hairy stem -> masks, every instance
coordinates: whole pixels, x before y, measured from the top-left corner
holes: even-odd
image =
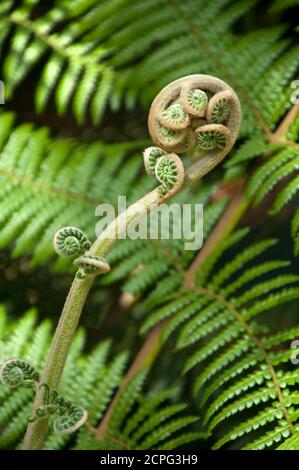
[[[67,298],[54,336],[49,354],[41,378],[41,383],[46,383],[52,388],[57,388],[59,383],[66,360],[80,317],[85,302],[95,276],[90,276],[82,280],[75,277]],[[121,236],[129,224],[135,219],[140,217],[166,199],[166,197],[161,197],[156,189],[132,205],[115,219],[97,239],[89,251],[91,255],[103,256],[109,251]],[[28,425],[23,446],[24,450],[37,450],[42,448],[47,430],[47,419],[42,419]],[[36,394],[33,406],[33,412],[43,404],[43,389]]]
[[[168,85],[157,95],[150,109],[148,124],[150,134],[154,143],[160,147],[151,147],[144,152],[144,159],[147,172],[156,176],[161,185],[132,205],[117,217],[96,240],[90,249],[85,253],[86,258],[97,257],[103,258],[110,250],[118,239],[122,239],[129,224],[141,217],[153,208],[166,201],[190,184],[196,181],[213,169],[227,154],[235,142],[239,132],[242,111],[238,98],[232,89],[224,82],[214,77],[203,75],[192,75],[177,80]],[[95,275],[90,273],[87,278],[83,270],[84,276],[80,279],[76,278],[73,283],[62,312],[61,318],[57,327],[41,379],[41,383],[46,383],[52,388],[57,388],[62,374],[63,369],[80,317],[82,310]],[[185,129],[179,133],[175,130],[162,127],[159,119],[167,109],[170,101],[181,100],[180,110],[184,103],[183,97],[192,94],[194,90],[203,88],[210,91],[215,97],[210,100],[211,106],[207,111],[212,113],[215,107],[215,102],[224,92],[230,104],[230,112],[226,118],[226,126],[220,123],[208,123],[195,129],[187,128],[193,115],[187,116],[184,122]],[[47,430],[47,419],[29,424],[26,432],[23,449],[42,449]],[[183,154],[190,152],[195,149],[198,144],[206,152],[185,171],[182,161],[176,153]],[[43,392],[37,392],[33,407],[33,412],[43,404]],[[149,349],[140,355],[147,358],[151,355]],[[186,116],[186,109],[182,112]],[[133,368],[132,374],[136,373]]]

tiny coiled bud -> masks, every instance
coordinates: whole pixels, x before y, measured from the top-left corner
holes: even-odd
[[[186,111],[180,103],[175,103],[170,106],[164,110],[161,114],[160,119],[161,124],[167,128],[173,130],[178,130],[186,128],[189,125],[190,119]]]
[[[28,422],[34,422],[48,415],[59,414],[54,423],[54,431],[59,433],[66,434],[72,433],[85,423],[88,417],[87,411],[60,396],[56,390],[50,388],[48,384],[43,384],[39,385],[40,376],[34,367],[28,362],[22,359],[12,358],[7,360],[1,365],[0,372],[0,382],[12,388],[21,386],[37,390],[38,384],[40,389],[44,388],[43,404],[35,410],[34,415],[28,418]]]
[[[64,227],[56,232],[53,242],[54,248],[57,253],[62,256],[68,256],[79,255],[84,253],[91,247],[91,243],[83,232],[79,229],[75,227]]]
[[[3,384],[8,386],[12,388],[23,386],[28,388],[32,388],[39,379],[39,374],[30,363],[24,360],[20,359],[12,359],[14,358],[6,360],[1,366],[0,371],[0,380]]]
[[[143,155],[146,172],[150,175],[155,175],[155,168],[157,160],[157,159],[166,154],[166,152],[162,149],[158,147],[149,147],[144,150]]]
[[[180,158],[174,153],[169,154],[158,147],[149,147],[143,152],[145,166],[147,173],[156,177],[161,184],[158,188],[158,193],[162,196],[173,194],[179,190],[183,183],[185,173],[183,164]]]
[[[159,129],[159,142],[164,148],[169,150],[173,147],[177,146],[179,144],[185,139],[186,135],[186,131],[185,129],[179,130],[174,130],[161,126]]]
[[[83,255],[76,259],[73,263],[81,269],[76,274],[79,279],[85,279],[89,275],[94,274],[98,274],[96,275],[107,273],[111,269],[109,265],[104,258],[96,256],[90,255]]]
[[[229,117],[231,111],[230,100],[232,99],[232,95],[230,91],[226,90],[227,91],[220,92],[214,95],[209,102],[207,112],[207,118],[208,122],[222,124],[226,123]]]
[[[54,431],[60,434],[70,434],[74,432],[79,429],[83,425],[84,425],[88,418],[88,414],[86,410],[76,405],[72,405],[68,412],[63,414],[55,419],[53,426]]]
[[[69,434],[74,432],[82,426],[87,421],[88,415],[87,411],[80,407],[74,404],[69,400],[64,399],[55,389],[51,389],[49,385],[45,383],[40,385],[40,389],[44,389],[43,404],[42,406],[36,409],[34,415],[29,418],[29,422],[34,422],[48,415],[59,414],[54,421],[53,426],[54,431],[61,434]]]
[[[209,124],[200,127],[195,130],[195,133],[198,145],[200,149],[208,151],[209,150],[219,149],[223,150],[231,145],[231,139],[230,134],[226,127],[222,125],[213,124]]]
[[[182,103],[186,111],[193,116],[200,117],[205,116],[205,113],[208,102],[208,97],[206,93],[202,90],[198,89],[192,89],[191,86],[186,86],[182,88],[180,98]]]

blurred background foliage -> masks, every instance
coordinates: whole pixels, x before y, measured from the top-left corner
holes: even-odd
[[[0,300],[8,312],[11,320],[16,320],[32,306],[38,310],[40,320],[49,319],[56,324],[74,271],[69,261],[57,260],[50,241],[56,229],[66,225],[77,225],[93,239],[96,221],[95,208],[102,201],[116,205],[117,195],[127,195],[129,204],[152,188],[152,180],[144,174],[141,150],[150,143],[147,128],[147,116],[150,103],[161,88],[175,78],[194,73],[207,73],[226,80],[239,94],[244,114],[241,135],[236,147],[224,163],[201,182],[177,197],[178,202],[204,202],[204,236],[206,240],[229,203],[234,184],[253,175],[246,190],[251,198],[255,194],[257,204],[249,206],[239,225],[252,229],[245,239],[238,241],[232,252],[224,252],[221,267],[244,248],[267,238],[276,238],[278,242],[263,259],[289,259],[288,273],[298,273],[298,230],[299,226],[297,184],[299,117],[295,114],[282,141],[276,142],[273,136],[291,108],[292,80],[298,79],[299,52],[298,37],[298,1],[218,0],[211,2],[200,0],[110,0],[61,0],[42,2],[38,0],[1,0],[0,7],[0,78],[5,84],[6,103],[0,108],[0,269]],[[109,275],[95,282],[81,321],[86,333],[86,351],[108,337],[113,338],[113,355],[129,349],[132,359],[145,338],[138,333],[151,308],[162,298],[180,287],[184,275],[197,253],[183,251],[183,241],[142,241],[122,242],[112,251],[109,260],[113,268]],[[183,350],[173,359],[175,341],[171,338],[152,373],[151,382],[160,388],[174,384],[191,352]],[[298,301],[294,296],[286,306],[273,306],[273,315],[263,314],[263,323],[277,331],[298,324]],[[197,409],[191,390],[198,373],[193,371],[180,379],[181,394],[192,410]],[[263,173],[260,169],[269,154],[277,162],[275,167]],[[281,200],[276,201],[286,184],[293,184]],[[230,282],[236,281],[241,273],[235,272]],[[270,180],[276,168],[280,173]]]

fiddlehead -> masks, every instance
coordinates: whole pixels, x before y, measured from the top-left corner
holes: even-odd
[[[94,267],[104,268],[95,262],[94,256],[104,256],[114,245],[118,238],[114,236],[116,227],[121,234],[132,221],[136,221],[142,215],[187,185],[199,179],[214,168],[226,155],[237,138],[241,120],[241,109],[239,101],[233,90],[224,82],[214,77],[203,75],[192,75],[175,81],[166,87],[157,95],[150,109],[148,124],[154,147],[146,150],[144,156],[146,170],[157,177],[161,185],[132,205],[115,219],[100,235],[89,250],[74,261],[80,268],[77,277],[86,277]],[[60,319],[46,364],[43,376],[52,387],[57,387],[69,350],[72,338],[80,317],[84,303],[92,282],[80,282],[76,279],[71,288]],[[25,438],[24,449],[41,448],[45,437],[46,421],[44,427],[29,426]],[[203,150],[199,144],[207,139],[202,128],[209,125],[221,126],[216,129],[224,136],[224,145],[219,135],[214,135],[213,150]],[[228,91],[229,113],[226,105],[215,109],[208,106],[214,96],[224,91]],[[189,153],[193,163],[185,169],[179,155]],[[34,408],[39,409],[43,403],[43,398],[39,392],[36,397]],[[59,365],[55,364],[59,358]],[[218,119],[222,122],[213,122]]]
[[[175,154],[185,154],[190,152],[197,157],[196,162],[187,169],[180,167],[180,183],[172,186],[176,188],[172,193],[178,190],[184,182],[193,181],[204,175],[220,162],[230,150],[238,135],[241,119],[241,108],[238,98],[233,90],[223,81],[209,75],[191,75],[172,82],[159,93],[153,102],[150,110],[148,122],[149,132],[154,143],[158,147],[152,147],[144,152],[145,167],[149,173],[157,175],[153,170],[153,162],[159,163],[157,151],[153,152],[153,149],[158,148],[160,157],[169,153],[168,157],[173,159]],[[166,185],[158,190],[162,196],[168,195]],[[152,160],[149,168],[149,158]],[[184,178],[181,176],[183,170]]]
[[[13,388],[20,386],[30,388],[34,388],[37,381],[39,381],[39,374],[30,363],[24,360],[20,359],[12,359],[14,358],[6,360],[1,366],[0,371],[0,380],[3,384]]]
[[[231,136],[228,130],[225,126],[216,124],[209,124],[198,127],[195,131],[196,139],[199,148],[206,151],[210,150],[219,149],[223,151],[226,147],[227,148],[231,147]]]
[[[86,422],[88,415],[87,411],[60,396],[56,390],[52,390],[47,383],[39,385],[40,375],[30,363],[22,359],[12,358],[3,362],[0,369],[0,381],[11,388],[22,387],[34,389],[36,391],[37,387],[45,389],[44,395],[43,404],[35,410],[35,415],[28,418],[28,422],[33,422],[48,415],[59,414],[55,420],[53,426],[55,432],[66,434],[71,433],[75,431]]]
[[[170,106],[162,112],[160,117],[160,121],[162,125],[169,129],[176,130],[184,129],[189,125],[190,119],[186,111],[180,103],[175,103]]]
[[[56,232],[53,241],[54,248],[57,253],[62,256],[82,255],[73,262],[80,268],[76,275],[79,279],[83,279],[92,274],[104,274],[110,270],[110,266],[103,258],[87,254],[91,244],[86,235],[79,229],[75,227],[64,227]]]
[[[180,99],[185,110],[192,116],[200,117],[204,117],[206,109],[208,102],[208,98],[207,94],[203,91],[199,89],[192,89],[191,84],[182,88],[180,96]]]
[[[82,426],[86,421],[88,417],[87,411],[60,396],[57,391],[50,388],[48,384],[43,383],[39,387],[40,389],[44,388],[44,402],[42,406],[36,409],[35,414],[29,418],[29,422],[33,422],[48,415],[58,414],[53,424],[54,431],[61,434],[69,434],[74,432]]]
[[[184,168],[181,159],[175,154],[167,154],[164,150],[157,147],[149,147],[144,152],[144,162],[147,173],[156,177],[161,184],[158,189],[161,196],[163,196],[167,193],[170,194],[176,192],[182,186],[184,179]]]
[[[83,254],[86,251],[91,247],[91,243],[83,232],[79,229],[75,227],[64,227],[56,232],[53,242],[55,251],[61,256],[70,256]]]
[[[207,121],[213,123],[218,123],[222,124],[226,123],[230,114],[231,109],[230,102],[232,98],[232,95],[230,91],[224,91],[218,93],[213,96],[209,102],[207,110]]]
[[[107,273],[111,269],[109,265],[104,258],[96,256],[86,254],[74,260],[74,264],[78,266],[81,269],[77,273],[77,278],[83,279],[89,275],[94,274],[102,274]]]

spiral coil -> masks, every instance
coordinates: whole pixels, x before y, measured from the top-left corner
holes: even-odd
[[[3,362],[0,368],[0,381],[11,388],[22,387],[30,388],[36,391],[38,387],[44,389],[43,404],[35,410],[34,415],[28,418],[29,422],[34,422],[46,416],[56,414],[58,415],[54,421],[53,426],[55,432],[63,434],[68,434],[74,432],[85,423],[88,417],[87,411],[60,396],[56,390],[51,389],[48,384],[39,384],[40,376],[34,367],[28,362],[22,359],[12,358]]]
[[[50,416],[56,414],[58,415],[53,422],[53,427],[54,431],[60,434],[69,434],[74,432],[82,426],[86,421],[88,417],[87,411],[60,396],[56,390],[50,388],[48,384],[43,383],[39,387],[40,389],[44,389],[43,405],[35,410],[35,414],[29,418],[29,422],[34,422],[46,416]]]
[[[167,197],[176,192],[182,187],[185,177],[185,170],[183,165],[179,163],[178,155],[189,153],[196,155],[196,159],[200,161],[193,167],[199,175],[206,173],[222,160],[232,147],[238,135],[241,121],[241,107],[237,96],[233,90],[223,81],[214,77],[206,75],[191,75],[172,82],[161,91],[154,100],[151,107],[148,120],[149,132],[156,147],[150,147],[144,151],[144,161],[146,170],[149,174],[154,175],[161,184],[158,190],[162,197]]]
[[[97,275],[106,273],[110,270],[110,266],[103,258],[95,256],[89,255],[87,253],[91,246],[91,243],[85,234],[79,229],[75,227],[64,227],[57,231],[53,240],[53,245],[56,252],[61,256],[68,256],[81,255],[79,258],[75,259],[74,264],[80,268],[76,274],[77,278],[84,279],[90,275]]]

